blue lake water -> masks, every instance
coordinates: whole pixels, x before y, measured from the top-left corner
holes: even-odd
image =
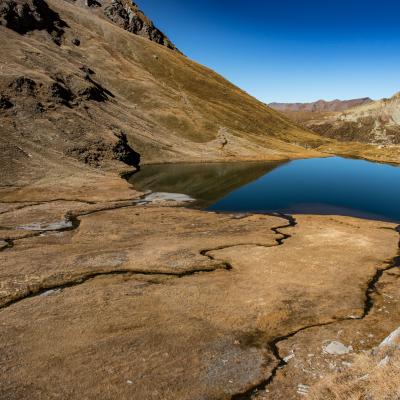
[[[301,160],[279,163],[185,164],[144,166],[140,172],[131,178],[132,184],[141,189],[188,194],[198,200],[194,206],[209,210],[231,212],[272,212],[343,215],[400,222],[400,168],[395,166],[337,157]]]

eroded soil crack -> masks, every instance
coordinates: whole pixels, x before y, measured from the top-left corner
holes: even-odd
[[[285,214],[279,213],[263,214],[267,215],[281,218],[286,220],[289,222],[287,224],[276,227],[270,229],[277,235],[281,237],[275,239],[277,245],[268,245],[256,243],[244,243],[229,245],[221,246],[210,249],[205,249],[200,251],[200,255],[208,257],[210,260],[214,261],[218,260],[224,263],[226,267],[225,270],[232,270],[233,266],[228,262],[224,260],[219,259],[208,253],[210,253],[236,247],[245,246],[265,247],[266,248],[274,247],[283,245],[285,241],[291,237],[292,235],[281,232],[280,229],[295,227],[297,223],[294,217]],[[247,215],[239,218],[245,218],[250,215]],[[233,218],[238,219],[237,216]]]
[[[387,267],[378,269],[367,285],[363,310],[362,314],[357,317],[353,317],[337,318],[326,322],[304,326],[285,335],[279,336],[276,337],[267,343],[267,349],[270,350],[277,361],[277,363],[268,377],[244,392],[238,393],[232,396],[230,400],[251,400],[257,393],[257,392],[266,390],[268,386],[272,384],[279,370],[283,369],[287,364],[287,363],[279,352],[279,343],[283,342],[297,335],[298,333],[303,332],[309,329],[332,325],[339,322],[352,321],[359,321],[364,319],[369,315],[375,304],[373,295],[379,293],[377,286],[384,273],[396,268],[400,268],[400,239],[398,253],[391,261],[387,263]],[[400,225],[395,230],[400,236]]]
[[[89,272],[69,279],[65,279],[62,283],[47,284],[43,282],[34,287],[28,287],[26,292],[22,293],[8,301],[0,305],[0,311],[5,309],[15,304],[27,299],[40,296],[49,291],[56,291],[65,289],[80,285],[97,278],[107,276],[118,276],[122,275],[127,276],[150,276],[154,277],[161,276],[175,278],[183,278],[201,273],[212,272],[224,268],[217,267],[212,269],[202,268],[181,272],[169,272],[134,270],[129,268],[106,271]]]
[[[56,291],[79,285],[101,276],[134,275],[165,276],[180,278],[206,272],[213,272],[220,269],[229,271],[233,269],[232,265],[226,261],[222,260],[218,260],[222,263],[221,266],[213,268],[202,268],[181,272],[170,272],[150,271],[134,270],[129,268],[116,270],[91,272],[84,274],[65,280],[61,283],[41,283],[33,287],[28,287],[25,292],[13,297],[12,299],[0,305],[0,311],[23,300],[41,295],[46,292],[52,290]],[[67,224],[63,227],[52,230],[39,230],[35,232],[14,240],[9,239],[3,240],[8,244],[0,251],[4,251],[13,247],[16,241],[40,236],[46,233],[72,231],[78,229],[80,225],[80,217],[86,216],[97,213],[135,206],[142,203],[143,199],[139,198],[131,201],[126,201],[122,204],[116,204],[98,209],[80,212],[76,214],[70,211],[66,213],[64,219]],[[286,239],[291,236],[278,231],[280,229],[296,225],[296,221],[293,217],[282,214],[274,214],[269,215],[286,219],[289,223],[270,229],[277,235],[282,236],[276,239],[277,246],[282,245]],[[209,254],[210,252],[238,246],[251,245],[267,247],[274,247],[266,245],[247,243],[242,244],[229,245],[211,249],[200,250],[200,254],[214,261],[218,259]],[[34,206],[34,203],[26,206]]]
[[[37,237],[47,233],[57,233],[71,231],[75,230],[80,227],[80,222],[79,218],[85,216],[91,215],[97,213],[125,208],[132,207],[136,206],[143,201],[142,197],[137,199],[124,201],[122,204],[114,204],[114,202],[109,202],[113,204],[112,206],[106,205],[102,208],[91,210],[83,211],[79,213],[75,213],[71,211],[69,211],[65,214],[64,219],[65,226],[59,228],[53,229],[48,229],[44,228],[35,230],[34,232],[28,233],[22,237],[15,239],[1,239],[10,244],[8,246],[0,250],[0,251],[4,251],[14,246],[15,242],[26,239]],[[61,201],[59,200],[52,200],[50,201],[36,204],[32,204],[25,206],[28,207],[38,205],[51,203],[55,201]],[[102,203],[86,203],[91,205],[100,204],[104,204]],[[6,228],[2,230],[13,230],[13,228]],[[16,211],[14,210],[10,210],[6,212]],[[107,202],[103,202],[106,204],[109,204]]]
[[[43,282],[33,287],[28,287],[25,292],[13,297],[12,299],[0,305],[0,311],[26,299],[39,296],[48,291],[54,290],[55,291],[73,287],[87,282],[98,277],[123,275],[130,276],[138,275],[157,276],[165,276],[175,278],[181,278],[194,275],[200,273],[209,273],[220,269],[228,271],[233,269],[232,265],[226,261],[218,259],[209,254],[210,252],[238,246],[242,246],[240,245],[232,245],[222,246],[217,248],[201,250],[200,254],[208,258],[213,261],[220,261],[222,265],[214,268],[202,268],[181,272],[170,272],[150,271],[134,270],[129,268],[116,270],[91,272],[84,274],[65,280],[61,283],[47,284]],[[56,230],[58,232],[62,232],[74,230],[78,228],[80,224],[79,217],[104,211],[108,211],[126,207],[136,206],[138,199],[131,204],[122,204],[111,207],[89,211],[78,214],[66,213],[65,220],[71,222],[70,226]],[[288,220],[288,224],[270,229],[276,234],[283,237],[276,239],[277,245],[282,245],[284,240],[291,236],[280,232],[279,229],[290,226],[294,226],[296,223],[294,219],[290,217],[281,215]],[[247,243],[241,245],[252,245],[268,247],[274,247],[272,246]],[[29,237],[39,236],[46,231],[39,231]],[[9,245],[5,248],[9,248],[14,245],[13,241],[8,240]]]

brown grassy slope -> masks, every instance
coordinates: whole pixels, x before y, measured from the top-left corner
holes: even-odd
[[[299,127],[242,91],[211,70],[192,61],[180,54],[122,29],[106,19],[98,10],[60,0],[49,0],[49,7],[58,14],[64,25],[58,46],[46,30],[33,30],[23,35],[0,25],[0,94],[14,106],[0,109],[1,123],[0,145],[2,149],[1,166],[4,172],[1,178],[2,184],[14,184],[16,174],[19,182],[29,182],[49,173],[49,167],[68,169],[75,159],[90,165],[115,169],[116,165],[110,150],[115,144],[115,134],[126,133],[131,146],[141,153],[143,162],[206,161],[237,159],[278,159],[319,154],[307,149],[326,142],[319,137]],[[22,76],[34,82],[33,90],[25,83],[18,90],[16,83]],[[74,39],[79,39],[80,45],[73,45]]]

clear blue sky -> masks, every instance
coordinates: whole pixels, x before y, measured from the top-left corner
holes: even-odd
[[[388,97],[400,90],[400,0],[249,0],[245,1],[231,0],[137,0],[138,4],[160,29],[164,31],[187,56],[210,67],[264,102],[280,101],[313,101],[321,98],[329,100],[336,98],[345,99],[368,96],[374,98]]]

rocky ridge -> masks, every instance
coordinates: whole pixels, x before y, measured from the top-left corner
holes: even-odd
[[[154,26],[153,22],[144,14],[134,2],[127,0],[113,0],[109,1],[105,0],[100,3],[104,10],[104,15],[109,19],[120,27],[129,32],[139,35],[173,50],[177,50],[176,46],[172,43],[166,35]]]
[[[353,140],[383,146],[400,145],[400,96],[397,92],[393,97],[376,101],[355,107],[346,111],[318,117],[314,118],[310,115],[310,119],[304,122],[304,126],[316,132],[328,137],[335,138],[346,141]]]
[[[333,112],[344,111],[356,106],[371,103],[373,100],[368,97],[364,98],[355,99],[347,100],[338,100],[338,99],[331,101],[319,100],[315,102],[307,103],[270,103],[269,106],[274,109],[278,111],[285,112]]]

